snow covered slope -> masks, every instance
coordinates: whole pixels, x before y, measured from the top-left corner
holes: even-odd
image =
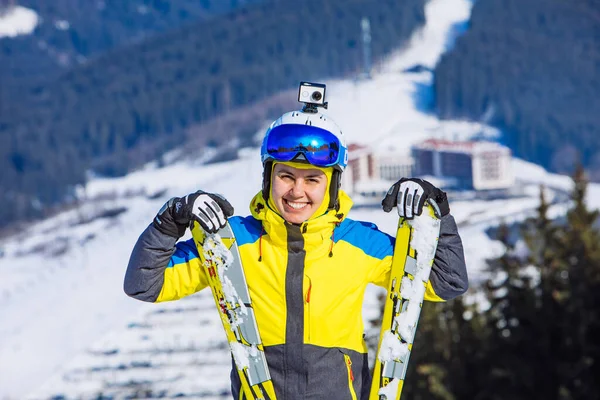
[[[13,6],[15,7],[10,7],[3,12],[5,13],[0,13],[0,38],[5,37],[14,37],[14,36],[30,34],[34,30],[38,23],[39,18],[36,12],[27,8],[19,6]]]
[[[123,277],[132,245],[163,203],[171,196],[182,195],[200,188],[224,194],[236,208],[236,214],[247,215],[250,198],[260,189],[261,171],[258,149],[244,149],[236,161],[205,166],[198,163],[182,162],[158,169],[152,166],[118,179],[93,179],[85,189],[85,201],[81,207],[33,226],[0,244],[3,255],[0,259],[0,399],[46,399],[60,394],[69,399],[132,396],[147,398],[159,396],[214,399],[227,397],[230,360],[210,293],[204,292],[170,304],[145,304],[126,297],[122,290]],[[452,45],[452,37],[469,16],[470,2],[466,0],[431,0],[427,6],[427,26],[412,39],[410,46],[381,65],[370,81],[328,81],[329,114],[341,125],[350,142],[367,143],[381,149],[408,150],[411,144],[427,137],[467,137],[485,128],[490,135],[498,133],[479,124],[456,121],[440,121],[419,104],[431,84],[432,74],[403,72],[405,68],[417,64],[433,66],[443,50]],[[557,215],[565,214],[566,206],[561,200],[571,184],[568,178],[548,174],[537,166],[514,159],[518,182],[524,186],[522,198],[491,201],[451,201],[451,209],[459,224],[464,243],[470,276],[475,283],[483,277],[484,259],[498,254],[502,249],[485,235],[485,229],[502,221],[519,220],[531,213],[538,204],[538,184],[545,183],[550,198],[557,201],[550,211]],[[373,221],[383,230],[394,233],[398,216],[375,209],[362,208],[351,211],[350,218]],[[364,315],[366,321],[378,315],[374,287],[365,298]],[[600,199],[600,187],[591,185],[589,199]]]

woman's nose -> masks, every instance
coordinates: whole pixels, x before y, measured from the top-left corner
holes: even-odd
[[[292,194],[299,197],[303,195],[304,195],[304,180],[300,179],[296,179],[292,188]]]

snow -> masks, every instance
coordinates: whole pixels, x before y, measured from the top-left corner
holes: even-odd
[[[423,215],[408,221],[409,225],[413,228],[414,232],[411,242],[411,246],[417,251],[417,272],[416,276],[420,281],[425,282],[428,280],[431,266],[431,261],[434,257],[437,245],[437,243],[431,241],[431,238],[439,236],[440,220],[427,215]]]
[[[390,63],[386,66],[388,70],[401,70],[412,66],[416,64],[421,64],[432,69],[436,65],[442,54],[453,47],[456,36],[455,26],[463,25],[469,20],[471,12],[472,2],[467,0],[432,0],[427,3],[425,7],[426,20],[427,24],[413,35],[406,49],[401,49],[392,59]]]
[[[65,31],[69,29],[70,28],[70,24],[68,21],[64,20],[56,20],[54,23],[56,29],[63,31]]]
[[[233,284],[226,274],[227,269],[233,263],[233,255],[223,243],[219,234],[212,234],[207,236],[204,242],[203,247],[204,252],[207,262],[216,265],[218,277],[221,282],[224,296],[227,303],[234,306],[239,304],[239,307],[230,310],[230,316],[229,321],[232,328],[236,328],[243,323],[243,316],[248,314],[246,307],[236,290]]]
[[[249,353],[247,347],[238,342],[232,341],[228,344],[230,344],[231,351],[235,360],[236,366],[239,368],[247,368],[250,366]]]
[[[379,153],[407,150],[414,144],[428,138],[459,140],[466,140],[477,134],[492,138],[496,137],[501,133],[496,129],[477,122],[461,121],[442,121],[418,104],[420,98],[432,96],[433,76],[431,72],[413,73],[403,73],[406,68],[419,64],[433,68],[445,49],[453,47],[453,40],[448,40],[455,26],[466,22],[470,16],[471,2],[467,0],[431,0],[425,5],[426,25],[412,35],[408,46],[391,55],[387,61],[378,67],[372,80],[362,81],[353,81],[347,80],[327,82],[327,91],[329,106],[327,113],[340,125],[349,142],[370,145]]]
[[[439,237],[440,220],[424,214],[420,217],[416,217],[408,222],[413,229],[413,233],[410,246],[416,250],[416,273],[412,282],[407,279],[403,278],[402,283],[403,288],[401,293],[402,297],[408,301],[408,305],[405,311],[401,312],[395,319],[397,326],[397,330],[401,337],[407,342],[412,343],[416,329],[423,299],[425,292],[425,284],[429,279],[432,261],[435,255],[435,251],[437,246],[437,242],[432,242],[431,238]]]
[[[379,396],[383,396],[384,399],[388,399],[391,400],[396,399],[396,395],[400,383],[399,379],[394,378],[384,387],[379,390],[378,393]]]
[[[39,21],[39,16],[35,11],[21,6],[14,6],[7,9],[3,15],[0,11],[0,38],[5,37],[14,37],[20,35],[26,35],[32,33]]]
[[[402,278],[400,291],[401,293],[403,298],[407,299],[412,298],[415,296],[415,289],[412,280],[406,276]]]
[[[248,215],[250,199],[260,190],[262,169],[258,149],[250,148],[240,152],[240,159],[220,164],[202,165],[197,162],[181,161],[160,169],[151,164],[122,178],[114,179],[95,178],[79,190],[82,206],[26,228],[18,234],[0,242],[0,261],[0,399],[45,399],[60,394],[68,398],[96,398],[99,393],[119,399],[148,390],[171,397],[214,399],[228,398],[231,357],[211,293],[207,290],[172,303],[148,304],[127,298],[122,289],[124,274],[131,250],[139,235],[168,198],[187,194],[199,189],[223,194],[234,206],[237,215]],[[403,72],[405,68],[417,64],[433,66],[443,51],[451,45],[457,27],[468,19],[471,2],[467,0],[430,0],[426,6],[427,26],[413,36],[409,46],[400,50],[374,71],[372,80],[353,81],[343,80],[327,81],[330,108],[327,112],[342,128],[349,142],[363,143],[388,151],[406,151],[412,144],[427,138],[467,139],[475,134],[498,135],[497,131],[479,123],[460,121],[441,121],[419,104],[419,98],[428,95],[433,78],[430,72],[415,73]],[[539,202],[539,185],[544,184],[550,206],[549,215],[563,216],[570,204],[565,195],[573,186],[569,178],[548,173],[538,166],[516,159],[512,162],[522,196],[490,201],[450,197],[451,209],[462,236],[470,279],[474,287],[487,276],[485,259],[499,256],[503,250],[502,245],[486,236],[485,230],[502,222],[519,221],[534,214]],[[397,213],[386,214],[380,208],[353,209],[348,217],[372,222],[385,232],[395,234]],[[379,313],[376,298],[382,289],[368,287],[363,312],[366,326]],[[589,185],[588,206],[600,207],[600,185]],[[6,15],[0,19],[0,37],[15,26]],[[476,305],[483,301],[476,291],[466,298]]]
[[[384,334],[384,339],[382,343],[382,349],[378,355],[378,359],[383,362],[387,362],[400,359],[399,355],[403,355],[404,345],[399,338],[401,338],[407,343],[413,342],[425,292],[425,284],[429,279],[432,261],[435,255],[437,242],[431,239],[439,236],[440,220],[424,214],[407,221],[413,230],[410,246],[416,251],[416,272],[412,280],[406,276],[402,278],[400,290],[401,297],[407,301],[407,307],[394,318],[394,327],[400,337],[388,329]]]
[[[409,350],[407,343],[403,343],[397,338],[395,334],[388,330],[384,332],[380,351],[378,355],[378,359],[382,362],[390,361],[395,360],[402,360],[408,354]]]

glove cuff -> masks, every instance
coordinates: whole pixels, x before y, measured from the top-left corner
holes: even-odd
[[[178,239],[184,235],[187,227],[186,225],[177,224],[174,220],[171,214],[171,210],[167,209],[165,212],[157,214],[153,221],[154,227],[160,232],[167,235]]]
[[[435,200],[440,210],[441,217],[443,217],[449,214],[450,212],[449,203],[448,201],[446,192],[442,191],[443,190],[438,189],[438,193],[436,195]]]

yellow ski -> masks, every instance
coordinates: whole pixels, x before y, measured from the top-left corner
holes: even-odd
[[[369,400],[399,400],[402,390],[422,304],[439,237],[440,220],[436,212],[437,206],[426,202],[422,214],[410,220],[400,218],[398,225],[390,278],[382,321],[381,331]]]
[[[242,385],[241,394],[246,399],[254,399],[275,400],[275,392],[268,368],[253,309],[247,286],[243,268],[241,264],[237,244],[229,223],[216,234],[206,234],[201,228],[198,222],[194,222],[192,228],[192,235],[198,251],[202,264],[206,269],[210,287],[219,313]]]

